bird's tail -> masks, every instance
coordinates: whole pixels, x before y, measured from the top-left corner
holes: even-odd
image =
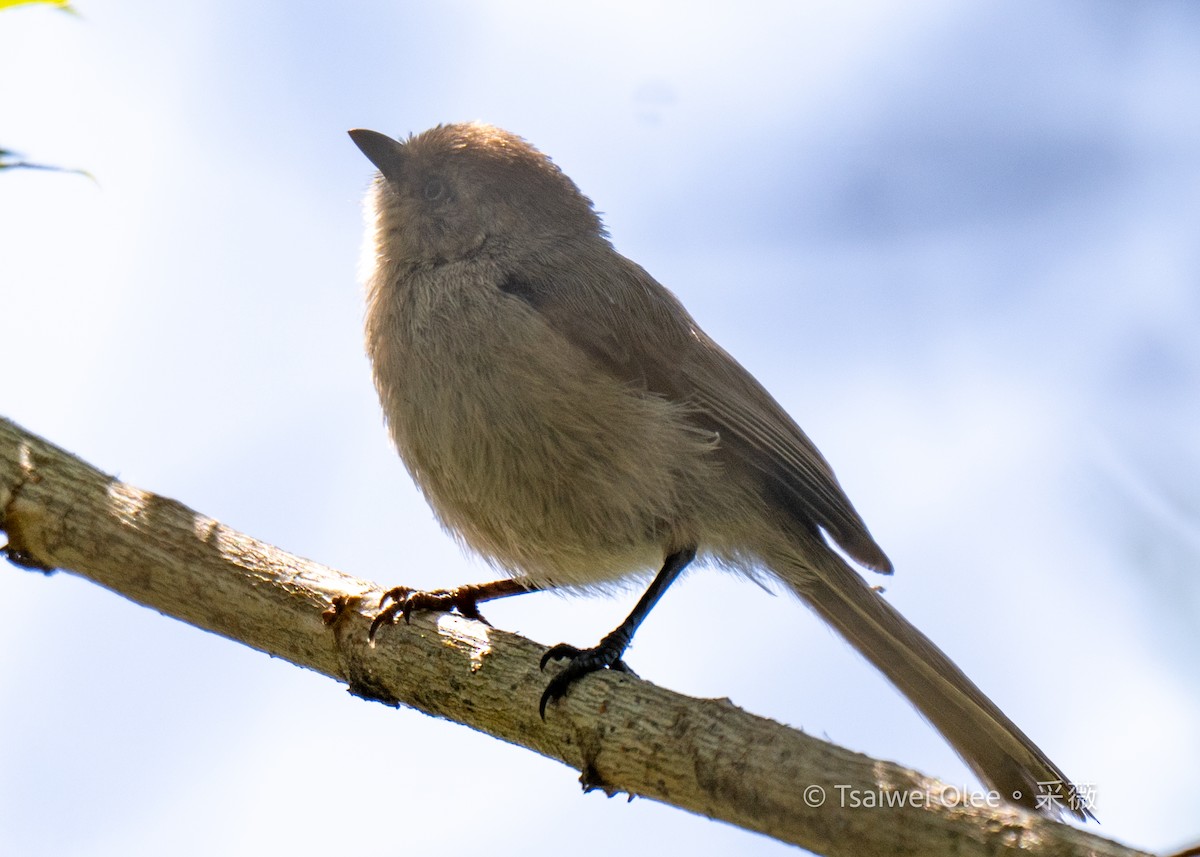
[[[1093,816],[1081,795],[1063,773],[949,658],[834,553],[823,547],[803,552],[812,563],[789,560],[772,562],[773,569],[795,592],[874,665],[879,668],[945,738],[986,785],[1011,802],[1055,816],[1065,812],[1083,820]]]

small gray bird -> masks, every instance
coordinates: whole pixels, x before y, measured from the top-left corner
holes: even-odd
[[[698,556],[751,575],[764,572],[781,580],[891,680],[989,786],[1020,806],[1091,817],[1064,773],[932,643],[840,558],[827,539],[865,568],[888,574],[893,569],[813,443],[758,382],[703,332],[674,295],[614,249],[591,202],[557,166],[523,139],[494,127],[474,123],[439,126],[402,142],[368,129],[348,133],[379,171],[369,194],[366,345],[388,427],[403,460],[444,526],[511,578],[431,593],[393,590],[371,630],[418,609],[453,609],[478,618],[477,601],[554,587],[590,588],[659,570],[630,616],[594,647],[552,646],[541,661],[567,660],[541,697],[541,714],[579,678],[600,668],[626,669],[622,656],[638,626],[679,573]],[[1066,801],[1039,799],[1049,789]]]

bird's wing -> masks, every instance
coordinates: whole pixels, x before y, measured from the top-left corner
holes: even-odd
[[[700,329],[676,298],[640,267],[608,249],[597,265],[586,265],[587,256],[573,258],[574,264],[533,266],[499,284],[501,290],[532,307],[553,330],[588,354],[599,365],[623,381],[670,400],[684,402],[694,407],[698,424],[719,434],[719,450],[740,460],[761,474],[772,497],[806,524],[822,528],[849,555],[868,568],[889,574],[892,564],[873,539],[827,463],[813,443],[753,376]],[[654,338],[631,337],[625,318],[642,318]],[[601,263],[606,276],[597,275]]]

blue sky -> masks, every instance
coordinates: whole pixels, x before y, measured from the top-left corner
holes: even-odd
[[[488,576],[440,531],[387,443],[361,345],[361,199],[372,169],[344,133],[353,126],[406,135],[440,122],[484,119],[523,135],[555,158],[605,214],[616,245],[678,294],[708,331],[757,375],[817,441],[898,570],[887,595],[965,669],[1073,778],[1096,786],[1102,834],[1161,851],[1198,838],[1192,789],[1200,718],[1200,584],[1200,8],[1188,3],[885,2],[742,5],[642,3],[80,3],[81,18],[30,8],[0,14],[0,146],[93,172],[98,181],[38,172],[0,173],[0,312],[6,336],[0,412],[101,467],[286,549],[380,582],[441,586]],[[0,581],[0,851],[27,854],[330,852],[352,836],[378,837],[384,855],[439,847],[447,831],[498,854],[646,852],[663,843],[688,854],[786,854],[784,846],[665,807],[580,796],[571,770],[450,724],[357,701],[331,682],[163,617],[77,579],[8,572]],[[702,569],[671,590],[641,631],[628,659],[643,676],[688,694],[729,697],[742,707],[953,782],[974,784],[964,765],[889,685],[797,602]],[[628,612],[633,594],[618,598],[527,597],[493,607],[491,621],[544,642],[591,643]]]

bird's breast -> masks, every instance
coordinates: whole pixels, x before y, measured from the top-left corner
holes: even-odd
[[[657,565],[673,530],[686,525],[688,484],[707,443],[679,406],[615,379],[542,320],[535,309],[491,284],[495,279],[465,267],[371,286],[367,321],[368,349],[390,432],[406,465],[443,523],[479,552],[510,571],[560,585],[592,585]]]

